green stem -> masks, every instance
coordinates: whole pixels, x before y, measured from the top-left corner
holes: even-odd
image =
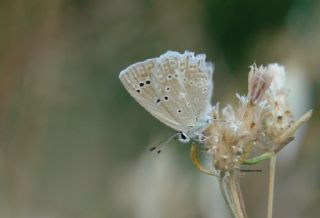
[[[267,217],[270,218],[272,218],[273,208],[273,203],[274,187],[275,173],[276,159],[277,155],[275,153],[270,159],[269,183],[268,207],[268,213]]]
[[[263,154],[253,158],[245,160],[242,164],[245,165],[253,165],[258,163],[264,160],[269,159],[274,155],[274,152],[267,152]]]

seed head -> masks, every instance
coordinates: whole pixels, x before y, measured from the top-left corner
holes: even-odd
[[[248,94],[245,96],[236,95],[239,103],[237,109],[229,105],[221,110],[219,108],[219,102],[214,106],[212,112],[213,121],[210,126],[203,132],[207,139],[204,142],[206,147],[205,151],[211,155],[214,167],[219,173],[238,168],[249,157],[254,146],[259,145],[268,150],[277,151],[290,141],[298,127],[299,127],[311,117],[311,111],[296,122],[293,117],[287,99],[287,91],[285,85],[286,74],[283,66],[276,64],[270,64],[266,67],[263,66],[257,67],[254,63],[251,67],[249,74]]]

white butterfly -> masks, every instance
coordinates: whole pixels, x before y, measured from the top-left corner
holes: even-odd
[[[210,103],[213,91],[213,85],[212,76],[214,68],[213,64],[205,62],[206,55],[202,54],[195,55],[193,52],[186,51],[182,54],[172,51],[168,51],[158,58],[154,58],[133,64],[121,72],[119,77],[124,86],[133,98],[149,112],[159,120],[168,126],[178,131],[178,139],[183,142],[189,142],[191,138],[198,139],[202,132],[207,128],[211,121],[211,116],[212,107]]]

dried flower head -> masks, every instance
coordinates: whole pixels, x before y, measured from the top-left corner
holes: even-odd
[[[263,126],[259,136],[259,143],[272,149],[276,149],[278,143],[277,140],[280,135],[294,123],[294,119],[291,111],[289,107],[287,96],[288,96],[288,92],[285,87],[286,73],[284,67],[277,64],[269,64],[268,67],[268,71],[272,74],[273,80],[271,84],[269,89],[264,97],[271,109],[266,117],[262,120]]]
[[[248,80],[248,94],[245,96],[236,95],[238,99],[238,107],[234,108],[230,105],[219,111],[219,102],[214,106],[212,114],[213,120],[212,124],[203,132],[207,139],[204,141],[206,154],[209,154],[212,158],[212,163],[216,173],[220,174],[240,167],[250,155],[253,147],[259,145],[269,151],[278,151],[291,140],[297,128],[311,116],[311,112],[302,120],[295,121],[290,110],[287,98],[288,93],[285,87],[286,74],[283,66],[276,64],[270,64],[265,67],[263,66],[257,67],[254,63],[250,68]]]
[[[238,115],[233,109],[230,105],[225,108],[220,112],[219,109],[219,103],[214,108],[213,112],[218,119],[214,122],[210,126],[205,133],[209,138],[206,140],[207,152],[212,155],[214,168],[220,173],[231,169],[239,166],[241,158],[244,153],[244,148],[252,139],[250,132],[246,131],[246,127],[243,122],[239,119]]]
[[[288,93],[285,86],[286,73],[283,66],[276,64],[270,64],[266,67],[262,66],[258,67],[254,64],[250,68],[248,83],[248,94],[245,96],[236,95],[238,102],[238,107],[227,106],[220,111],[218,102],[213,108],[212,113],[213,121],[207,129],[203,132],[204,136],[205,152],[211,159],[214,170],[209,170],[205,167],[203,167],[198,159],[197,147],[194,144],[191,149],[192,160],[197,168],[207,174],[218,176],[220,183],[222,192],[227,204],[235,217],[247,217],[244,202],[241,196],[241,191],[237,184],[236,171],[243,164],[254,164],[271,157],[270,166],[270,181],[273,181],[274,175],[276,153],[278,152],[293,139],[296,131],[299,127],[311,117],[312,111],[305,113],[302,117],[295,121],[290,110],[287,98]],[[270,182],[269,188],[268,209],[268,218],[272,213],[273,182]],[[255,157],[250,156],[254,147],[263,148],[262,154]]]

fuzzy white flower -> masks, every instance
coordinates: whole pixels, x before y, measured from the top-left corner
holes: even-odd
[[[271,109],[266,118],[262,120],[263,124],[263,127],[260,132],[259,139],[259,144],[263,145],[263,146],[273,150],[280,145],[277,145],[277,138],[287,129],[293,124],[294,120],[291,110],[290,110],[287,97],[288,93],[285,87],[286,77],[286,73],[284,67],[280,65],[276,64],[269,64],[266,69],[273,78],[269,89],[264,97],[264,99],[267,103]]]
[[[285,68],[282,66],[276,63],[274,63],[268,65],[267,69],[269,73],[272,77],[273,78],[270,87],[270,92],[275,96],[282,94],[285,92],[285,87],[286,75]]]
[[[253,103],[260,102],[265,93],[265,92],[269,87],[272,80],[272,76],[271,71],[267,70],[269,69],[263,66],[257,67],[255,63],[249,68],[251,69],[249,73],[248,80],[248,98],[252,104]]]

